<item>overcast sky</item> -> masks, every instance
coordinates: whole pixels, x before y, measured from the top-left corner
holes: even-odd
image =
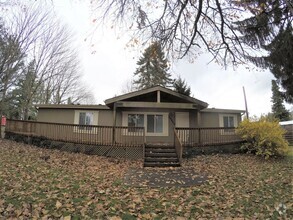
[[[75,41],[79,51],[80,58],[82,62],[83,77],[88,87],[92,89],[94,95],[97,103],[104,104],[104,100],[120,94],[128,81],[131,79],[136,68],[136,62],[141,54],[140,49],[134,48],[130,49],[126,47],[128,35],[118,30],[111,29],[110,27],[100,26],[93,31],[92,29],[97,26],[92,22],[96,17],[87,1],[63,0],[57,0],[53,2],[57,13],[62,18],[63,22],[67,24],[73,29],[75,36]],[[243,67],[233,70],[232,68],[224,69],[216,64],[208,64],[209,60],[208,55],[203,55],[190,64],[187,60],[181,60],[173,64],[170,70],[175,78],[179,74],[191,86],[192,95],[196,98],[209,103],[209,107],[235,109],[245,109],[242,86],[245,87],[249,111],[251,115],[258,115],[268,113],[271,109],[271,82],[273,75],[268,71],[258,71],[252,68],[249,70]],[[291,109],[293,105],[286,105],[287,109]]]

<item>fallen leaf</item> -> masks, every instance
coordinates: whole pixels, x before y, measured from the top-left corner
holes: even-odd
[[[57,201],[55,207],[56,205],[57,210],[58,209],[62,206],[62,203],[58,201]]]

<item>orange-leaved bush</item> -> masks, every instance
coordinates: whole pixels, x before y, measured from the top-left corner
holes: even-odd
[[[268,159],[270,156],[285,156],[289,150],[288,142],[282,137],[286,131],[282,128],[280,126],[277,120],[270,120],[265,117],[261,117],[258,121],[252,121],[246,120],[242,121],[237,129],[237,133],[246,141],[243,145],[242,148],[249,151],[249,152],[253,152],[257,155],[263,156]]]

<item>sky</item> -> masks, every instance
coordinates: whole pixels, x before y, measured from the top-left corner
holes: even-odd
[[[92,8],[88,1],[70,0],[57,0],[53,1],[56,14],[61,18],[62,22],[68,25],[74,34],[74,41],[79,52],[79,56],[81,61],[83,80],[87,87],[91,89],[95,97],[95,104],[104,104],[104,100],[121,94],[127,84],[132,78],[136,68],[136,63],[142,52],[141,48],[132,48],[126,47],[129,38],[128,34],[118,28],[114,28],[104,25],[97,26],[93,21],[97,16],[97,11],[93,12]],[[249,112],[251,116],[265,114],[271,111],[271,80],[275,78],[269,71],[265,71],[252,68],[239,67],[235,70],[231,67],[224,69],[223,67],[213,63],[208,64],[210,60],[209,55],[204,54],[191,63],[184,59],[174,62],[170,70],[174,77],[181,76],[191,88],[192,95],[196,98],[208,103],[209,107],[231,109],[245,110],[243,87],[245,88]],[[287,109],[293,109],[293,105],[286,105]]]

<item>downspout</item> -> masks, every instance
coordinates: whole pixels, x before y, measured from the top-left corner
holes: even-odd
[[[113,125],[112,140],[112,144],[116,143],[115,142],[115,137],[116,123],[116,111],[117,107],[115,102],[114,104],[113,111]]]

